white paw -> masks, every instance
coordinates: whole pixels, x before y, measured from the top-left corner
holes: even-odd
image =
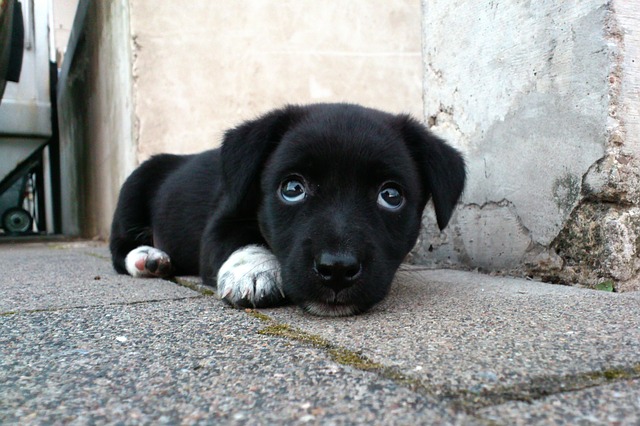
[[[219,297],[236,306],[247,307],[259,307],[272,306],[282,302],[285,297],[282,287],[279,262],[270,250],[264,247],[256,245],[249,245],[236,250],[225,262],[218,271],[217,280],[217,293]]]
[[[164,252],[151,246],[140,246],[128,253],[125,259],[125,265],[129,274],[134,277],[163,277],[171,274],[171,265],[169,256]]]

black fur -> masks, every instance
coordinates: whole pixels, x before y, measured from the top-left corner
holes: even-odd
[[[347,104],[315,104],[307,106],[288,106],[236,127],[225,134],[222,148],[190,156],[161,155],[151,158],[132,174],[124,184],[114,218],[110,246],[116,271],[126,273],[123,260],[130,250],[142,244],[155,246],[168,253],[175,274],[200,274],[205,284],[215,287],[218,269],[235,250],[249,244],[266,245],[281,263],[284,292],[288,300],[303,307],[313,303],[355,305],[355,312],[364,311],[385,297],[397,268],[416,242],[425,205],[432,197],[439,227],[444,229],[465,185],[465,168],[463,158],[458,152],[428,132],[424,126],[412,118]],[[343,256],[356,260],[361,269],[344,289],[336,293],[317,266],[325,254]],[[307,193],[305,200],[295,204],[284,203],[279,193],[282,182],[292,175],[304,182]],[[401,189],[405,204],[397,210],[383,209],[377,202],[381,188],[388,181]]]

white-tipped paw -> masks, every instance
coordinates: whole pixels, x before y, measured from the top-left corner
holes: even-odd
[[[169,256],[164,252],[151,246],[140,246],[128,253],[125,259],[125,266],[129,274],[134,277],[163,277],[171,275],[172,270]]]
[[[279,262],[270,250],[264,247],[256,245],[249,245],[236,250],[223,264],[218,272],[217,279],[217,293],[219,297],[235,306],[246,307],[263,307],[276,305],[282,302],[285,298],[282,286]]]

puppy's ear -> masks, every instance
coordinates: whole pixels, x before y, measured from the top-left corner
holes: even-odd
[[[438,224],[440,230],[444,229],[447,225],[464,188],[466,176],[466,169],[464,160],[461,153],[430,133],[421,123],[407,115],[396,116],[396,124],[403,136],[424,180],[427,192],[426,197],[432,196]]]
[[[295,106],[288,106],[281,109],[275,110],[251,121],[246,122],[226,132],[222,144],[221,156],[224,192],[227,197],[228,206],[235,210],[257,205],[259,197],[259,181],[262,168],[271,153],[275,149],[285,133],[303,115],[303,108]]]

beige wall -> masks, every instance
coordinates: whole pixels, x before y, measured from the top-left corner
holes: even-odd
[[[131,30],[134,43],[134,98],[137,132],[138,159],[143,160],[153,153],[164,152],[184,153],[199,151],[218,145],[223,131],[243,120],[287,103],[350,101],[397,112],[407,112],[422,117],[421,9],[419,0],[283,1],[251,0],[227,2],[200,0],[185,2],[159,2],[155,0],[130,0]]]
[[[288,103],[348,101],[422,117],[421,9],[419,0],[285,1],[250,0],[227,2],[204,0],[173,2],[149,0],[121,0],[105,1],[79,0],[78,13],[86,16],[83,28],[74,28],[62,71],[59,97],[63,180],[63,233],[68,234],[107,238],[120,187],[136,164],[158,152],[190,153],[218,146],[224,130],[270,109]]]

